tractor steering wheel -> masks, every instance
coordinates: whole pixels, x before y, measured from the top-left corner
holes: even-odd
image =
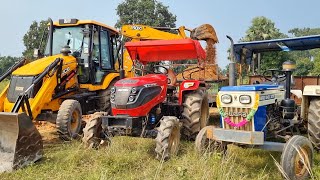
[[[153,73],[158,74],[163,74],[167,75],[169,70],[167,70],[169,69],[164,66],[160,65],[154,65],[153,68]],[[159,71],[158,67],[159,68],[163,68],[165,71],[166,72]]]
[[[264,71],[262,75],[264,79],[273,83],[277,83],[276,84],[280,82],[282,82],[286,80],[286,76],[282,70],[274,69],[269,69],[265,71]],[[267,73],[270,72],[271,72],[271,79],[267,77]]]

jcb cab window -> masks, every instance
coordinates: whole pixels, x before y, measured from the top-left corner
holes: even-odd
[[[113,69],[110,54],[110,48],[109,35],[107,31],[101,31],[100,34],[100,41],[99,43],[99,38],[98,33],[95,33],[94,36],[94,41],[93,48],[92,59],[95,63],[99,63],[101,62],[101,68],[104,69],[108,70],[109,69]],[[99,44],[100,44],[101,50],[99,48]],[[98,60],[100,60],[100,56],[101,57],[101,61]]]

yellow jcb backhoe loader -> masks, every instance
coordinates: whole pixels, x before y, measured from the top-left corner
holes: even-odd
[[[113,84],[119,77],[131,76],[132,63],[124,65],[121,61],[117,61],[120,56],[121,43],[118,31],[112,27],[90,20],[62,19],[54,23],[49,18],[50,22],[47,44],[45,52],[34,50],[39,59],[26,64],[24,60],[20,61],[5,73],[0,79],[1,80],[11,75],[11,81],[0,94],[0,172],[14,170],[36,161],[42,157],[43,153],[43,146],[41,136],[32,121],[36,120],[55,121],[60,138],[67,140],[77,137],[81,130],[82,126],[82,115],[92,113],[98,111],[110,111],[110,89]]]

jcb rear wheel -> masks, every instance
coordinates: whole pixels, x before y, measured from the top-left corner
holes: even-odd
[[[315,149],[319,151],[320,149],[320,99],[315,99],[311,100],[308,113],[308,135],[309,139],[313,145]]]
[[[184,109],[182,114],[183,118],[182,120],[183,124],[183,129],[182,133],[185,138],[191,140],[195,140],[195,138],[198,133],[203,127],[207,126],[209,118],[209,107],[207,94],[205,88],[199,88],[199,89],[186,95],[183,105]]]
[[[159,160],[167,160],[172,156],[177,154],[180,141],[180,128],[179,121],[176,117],[172,116],[164,116],[160,121],[161,123],[159,128],[158,129],[158,133],[156,139],[156,146],[155,150],[156,154],[156,158]]]
[[[104,145],[110,142],[105,140],[103,133],[103,129],[101,125],[102,123],[101,115],[102,116],[107,115],[107,113],[101,112],[97,112],[93,114],[92,119],[91,117],[83,130],[83,136],[82,140],[86,147],[90,148],[97,149],[101,147],[101,145]]]
[[[109,85],[107,89],[103,90],[102,89],[99,93],[99,96],[101,96],[99,99],[98,104],[99,102],[98,106],[100,110],[100,111],[109,112],[107,113],[111,114],[111,105],[110,101],[111,89],[113,87],[117,80],[113,80]]]
[[[77,139],[78,138],[81,131],[82,123],[82,113],[81,106],[79,102],[75,100],[70,99],[68,100],[64,100],[59,109],[56,121],[57,130],[59,134],[59,136],[62,140],[69,141],[73,139]]]

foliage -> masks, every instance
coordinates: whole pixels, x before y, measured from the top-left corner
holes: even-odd
[[[312,35],[316,35],[320,34],[320,28],[295,28],[291,29],[287,32],[292,34],[296,37],[307,36]]]
[[[143,24],[151,26],[164,27],[175,27],[176,17],[177,16],[173,14],[169,11],[169,7],[162,4],[162,3],[155,0],[125,0],[125,1],[119,4],[116,10],[119,17],[115,26],[118,28],[125,24]]]
[[[300,51],[296,51],[291,53],[292,57],[296,60],[297,66],[297,70],[295,71],[295,75],[316,75],[320,74],[320,50],[318,49],[314,49],[312,50]],[[320,34],[320,28],[294,28],[288,31],[288,33],[290,33],[297,37],[305,36],[316,35]]]
[[[288,36],[282,33],[281,33],[279,29],[277,28],[276,27],[274,22],[267,18],[262,16],[258,17],[253,18],[251,26],[250,26],[246,32],[246,34],[242,39],[241,37],[240,41],[246,41],[244,42],[251,41],[266,40],[282,38],[286,38]],[[266,53],[261,53],[261,72],[262,72],[268,69],[278,69],[284,61],[289,60],[291,60],[291,57],[285,52],[268,52]],[[258,60],[253,61],[256,63],[257,61]],[[242,71],[246,73],[246,70]]]
[[[305,76],[310,75],[313,73],[309,71],[312,70],[313,70],[314,66],[314,62],[309,58],[301,58],[296,60],[296,69],[294,73],[296,74],[294,75]]]
[[[6,56],[2,56],[4,57],[0,57],[0,74],[2,74],[6,72],[13,64],[19,60],[20,59],[16,57]]]
[[[26,48],[24,52],[23,51],[23,56],[27,59],[33,59],[33,53],[35,48],[40,49],[40,52],[44,52],[44,50],[46,43],[46,39],[48,32],[48,27],[47,29],[48,21],[45,21],[43,20],[39,22],[33,21],[29,28],[29,29],[23,38],[23,42]]]
[[[246,42],[250,41],[265,40],[266,40],[278,38],[283,38],[287,37],[285,34],[281,33],[279,29],[275,27],[275,23],[273,22],[269,19],[265,17],[261,16],[260,17],[256,17],[252,19],[251,23],[252,23],[248,30],[247,29],[245,37],[241,38],[240,42],[241,41]]]

